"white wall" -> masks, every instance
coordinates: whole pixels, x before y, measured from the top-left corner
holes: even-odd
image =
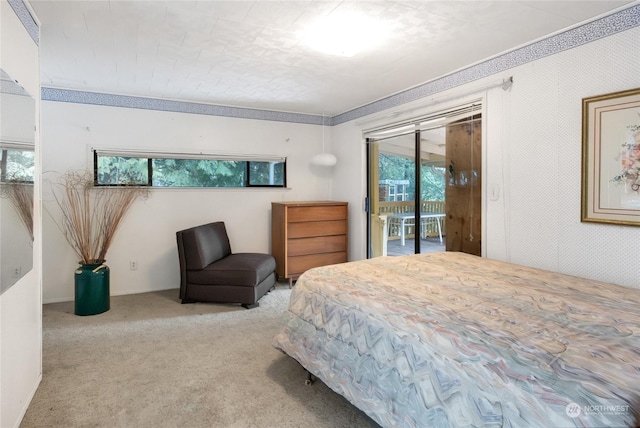
[[[40,186],[37,181],[40,173],[39,139],[36,134],[36,171],[34,223],[34,260],[33,269],[8,290],[0,296],[0,427],[17,427],[22,419],[41,379],[42,367],[42,353],[41,268],[42,260],[41,233]],[[38,48],[25,30],[13,10],[6,1],[2,0],[0,4],[0,25],[1,31],[0,66],[10,75],[19,81],[22,86],[39,99],[39,59]],[[36,124],[39,116],[39,102],[36,102]]]
[[[484,183],[485,191],[483,202],[485,256],[541,268],[640,288],[640,265],[636,262],[640,228],[580,222],[581,180],[581,99],[587,97],[640,87],[640,28],[635,28],[510,70],[406,106],[424,111],[438,111],[448,106],[455,105],[457,101],[444,101],[512,76],[515,84],[508,93],[499,88],[480,93],[485,99]],[[383,122],[390,112],[384,112],[336,126],[332,131],[333,149],[341,161],[336,167],[332,194],[333,198],[348,200],[354,207],[364,199],[365,147],[362,141],[362,130]],[[351,259],[365,258],[365,217],[363,210],[351,210]],[[486,196],[486,183],[499,186],[500,199],[490,202]]]
[[[147,200],[137,202],[128,214],[107,255],[107,264],[111,270],[111,295],[117,295],[175,288],[179,287],[179,271],[175,232],[181,229],[213,221],[225,221],[233,252],[270,252],[270,226],[271,202],[295,200],[327,200],[331,194],[331,169],[310,166],[311,157],[322,150],[322,126],[212,116],[46,101],[42,101],[42,133],[45,180],[55,180],[56,174],[71,169],[92,168],[91,148],[122,148],[178,152],[197,152],[231,154],[267,154],[287,157],[287,189],[153,189]],[[44,214],[44,302],[66,301],[73,300],[73,275],[78,259],[67,244],[50,215]],[[53,214],[55,206],[45,181],[44,205]],[[137,270],[130,270],[129,263],[132,259],[137,262]]]
[[[33,144],[34,140],[33,130],[34,108],[34,101],[29,96],[4,93],[0,102],[0,107],[2,110],[2,115],[3,123],[0,129],[0,137],[5,142]]]

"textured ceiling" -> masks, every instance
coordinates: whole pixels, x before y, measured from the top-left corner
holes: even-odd
[[[30,0],[41,23],[41,84],[46,87],[69,89],[301,113],[335,115],[420,84],[634,2],[632,1],[270,1],[115,1],[93,0],[88,1]],[[388,31],[388,38],[375,48],[347,58],[314,52],[303,41],[302,30],[321,17],[355,13],[377,19]]]

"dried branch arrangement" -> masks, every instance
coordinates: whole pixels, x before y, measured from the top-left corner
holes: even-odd
[[[94,186],[93,177],[90,171],[69,171],[60,177],[59,181],[52,186],[53,195],[62,212],[61,229],[66,239],[79,257],[82,264],[101,263],[105,261],[106,255],[118,228],[130,207],[137,198],[148,194],[148,188],[132,186],[104,187]]]
[[[33,213],[34,209],[33,188],[33,184],[16,181],[8,181],[1,184],[1,196],[9,200],[15,208],[20,218],[30,235],[31,241],[33,241]]]

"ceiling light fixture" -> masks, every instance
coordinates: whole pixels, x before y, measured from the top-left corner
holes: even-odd
[[[309,27],[302,35],[303,42],[313,49],[320,52],[338,56],[350,57],[360,52],[378,45],[386,36],[388,32],[385,25],[379,21],[363,15],[352,13],[351,14],[329,15],[318,20]]]

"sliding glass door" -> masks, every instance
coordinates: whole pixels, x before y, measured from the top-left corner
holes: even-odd
[[[478,245],[479,256],[480,230],[475,231],[475,224],[480,224],[481,208],[474,203],[481,200],[480,175],[481,156],[479,104],[473,104],[452,111],[380,129],[366,133],[368,161],[368,257],[420,253],[449,250],[476,253],[474,245]],[[474,224],[474,230],[470,231],[469,220]],[[450,224],[453,232],[447,233]],[[455,202],[450,205],[448,198]]]

